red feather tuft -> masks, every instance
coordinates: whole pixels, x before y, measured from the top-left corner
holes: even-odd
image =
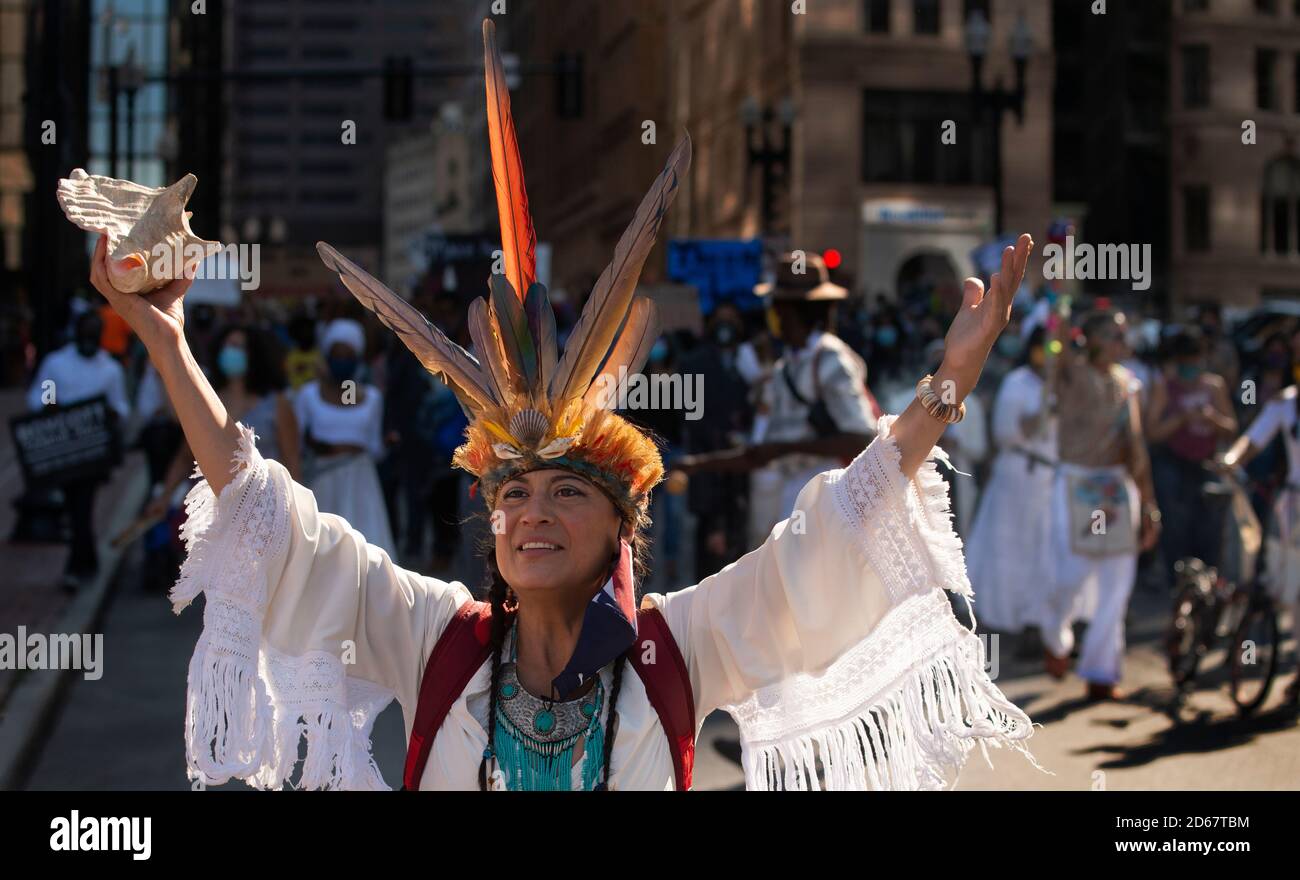
[[[510,97],[495,37],[495,27],[491,19],[483,22],[487,115],[493,173],[501,232],[505,276],[522,302],[536,278],[535,252],[536,236],[529,210],[522,163],[510,109]]]

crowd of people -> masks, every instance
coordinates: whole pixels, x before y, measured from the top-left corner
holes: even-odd
[[[1253,502],[1263,521],[1289,524],[1300,510],[1291,500],[1300,478],[1295,382],[1300,371],[1300,321],[1284,316],[1256,323],[1235,343],[1217,307],[1203,306],[1180,322],[1133,321],[1101,300],[1067,318],[1047,290],[1023,293],[961,420],[943,434],[956,529],[964,539],[981,627],[1022,635],[1054,676],[1068,673],[1077,623],[1088,623],[1077,664],[1092,699],[1120,698],[1126,608],[1135,583],[1171,589],[1176,561],[1196,555],[1213,565],[1223,523],[1203,514],[1201,490],[1214,463],[1248,466]],[[795,272],[788,256],[754,298],[717,304],[698,331],[667,327],[650,352],[644,372],[700,377],[704,404],[689,418],[667,407],[623,413],[658,439],[666,465],[682,479],[654,497],[650,578],[664,591],[697,582],[761,543],[774,525],[792,514],[797,493],[812,474],[846,464],[874,435],[878,416],[904,407],[915,390],[901,379],[935,370],[944,353],[936,298],[852,300],[813,255]],[[250,304],[231,311],[198,304],[190,309],[185,332],[228,411],[256,431],[259,449],[314,491],[320,508],[340,514],[403,566],[453,575],[478,551],[485,525],[469,515],[472,480],[449,465],[467,422],[454,394],[353,302],[334,298],[285,310]],[[66,403],[105,393],[131,443],[145,451],[152,490],[144,515],[158,523],[146,536],[146,577],[156,590],[170,585],[184,551],[177,536],[194,461],[155,373],[108,306],[82,303],[69,321],[69,343],[44,358],[31,381],[30,408],[39,409],[41,382],[54,378]],[[96,479],[63,487],[75,537],[66,580],[70,590],[96,570],[92,517]],[[471,349],[465,305],[454,292],[416,294],[415,305],[449,335]],[[1294,607],[1296,587],[1281,573],[1279,598]],[[571,329],[573,310],[558,309],[560,343]],[[1299,570],[1284,538],[1272,558]]]
[[[1120,699],[1128,603],[1138,581],[1159,592],[1175,590],[1180,563],[1196,558],[1209,567],[1219,564],[1230,522],[1222,508],[1206,503],[1206,487],[1240,468],[1257,520],[1268,525],[1270,550],[1266,555],[1263,582],[1272,598],[1289,613],[1300,646],[1300,568],[1295,565],[1291,518],[1295,480],[1295,317],[1264,312],[1229,336],[1219,307],[1201,306],[1174,323],[1134,322],[1104,302],[1071,321],[1050,307],[1050,300],[1020,323],[1026,344],[1021,364],[1001,378],[993,403],[993,462],[967,542],[970,573],[985,628],[1023,635],[1022,644],[1041,651],[1047,672],[1060,679],[1070,671],[1077,624],[1087,624],[1076,667],[1091,699]],[[1298,693],[1293,679],[1286,695],[1294,704]]]

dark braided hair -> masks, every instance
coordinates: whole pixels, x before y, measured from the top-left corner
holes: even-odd
[[[481,761],[479,772],[480,791],[488,791],[487,771],[489,756],[495,754],[495,723],[501,664],[501,656],[505,635],[508,630],[507,609],[506,605],[510,590],[496,567],[494,556],[490,556],[491,562],[489,569],[490,579],[488,598],[492,608],[491,623],[491,643],[493,647],[489,699],[489,707],[487,731],[488,737],[487,747]]]
[[[487,570],[487,598],[492,608],[490,641],[493,646],[487,732],[488,736],[487,747],[481,760],[478,777],[481,792],[489,790],[487,769],[490,756],[495,755],[496,716],[502,653],[505,637],[513,621],[518,601],[510,602],[511,591],[501,574],[496,561],[494,544],[488,542],[484,547]],[[601,777],[594,790],[608,790],[613,744],[618,725],[617,703],[627,657],[623,653],[615,662],[605,728]],[[644,561],[645,545],[638,534],[633,541],[634,580],[639,594],[640,575]],[[620,551],[616,548],[613,555],[616,563]]]
[[[618,723],[617,703],[621,687],[622,677],[627,658],[624,654],[619,656],[615,663],[608,713],[605,730],[601,777],[594,789],[600,791],[607,790],[610,773],[610,769],[614,739],[617,733]]]

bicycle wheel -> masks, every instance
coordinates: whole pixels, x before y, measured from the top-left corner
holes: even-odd
[[[1205,620],[1208,603],[1205,594],[1193,583],[1185,586],[1179,593],[1175,602],[1171,621],[1166,637],[1166,647],[1171,675],[1176,687],[1182,689],[1194,682],[1204,650],[1201,621]]]
[[[1240,714],[1245,717],[1257,710],[1266,701],[1277,668],[1279,643],[1277,615],[1269,600],[1260,598],[1253,602],[1238,628],[1232,643],[1231,668],[1231,694]]]

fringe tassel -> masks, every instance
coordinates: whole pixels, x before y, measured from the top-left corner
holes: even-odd
[[[912,523],[918,528],[925,541],[935,577],[948,591],[971,599],[973,592],[967,573],[963,552],[963,542],[954,529],[949,488],[938,469],[939,462],[955,471],[946,452],[935,446],[929,459],[922,463],[914,479],[921,501],[919,510],[909,504]]]
[[[213,786],[240,777],[257,789],[279,789],[290,783],[304,735],[308,744],[296,788],[388,790],[371,752],[370,736],[375,716],[393,695],[376,684],[347,678],[340,663],[336,676],[346,692],[345,699],[302,702],[293,694],[299,670],[311,665],[312,658],[283,655],[266,645],[261,636],[267,589],[251,586],[263,571],[231,571],[232,543],[240,538],[240,528],[268,528],[268,522],[241,523],[240,498],[279,491],[256,447],[254,431],[239,423],[240,440],[230,469],[234,477],[217,498],[204,478],[192,488],[185,500],[187,518],[180,532],[188,553],[169,597],[177,614],[202,592],[207,592],[203,631],[190,662],[187,679],[186,746],[189,779]],[[193,476],[203,477],[197,465]]]
[[[272,745],[272,707],[263,682],[257,674],[255,664],[227,655],[218,655],[202,640],[192,657],[187,676],[187,708],[185,729],[189,779],[207,785],[219,785],[234,777],[245,778],[257,773]]]
[[[1033,731],[1028,717],[996,689],[983,672],[983,645],[973,634],[968,634],[909,674],[879,701],[844,721],[754,748],[746,742],[742,761],[749,790],[935,790],[948,787],[947,775],[956,775],[977,743],[989,764],[988,746],[1010,748],[1023,754],[1036,768],[1043,770],[1023,742]]]

